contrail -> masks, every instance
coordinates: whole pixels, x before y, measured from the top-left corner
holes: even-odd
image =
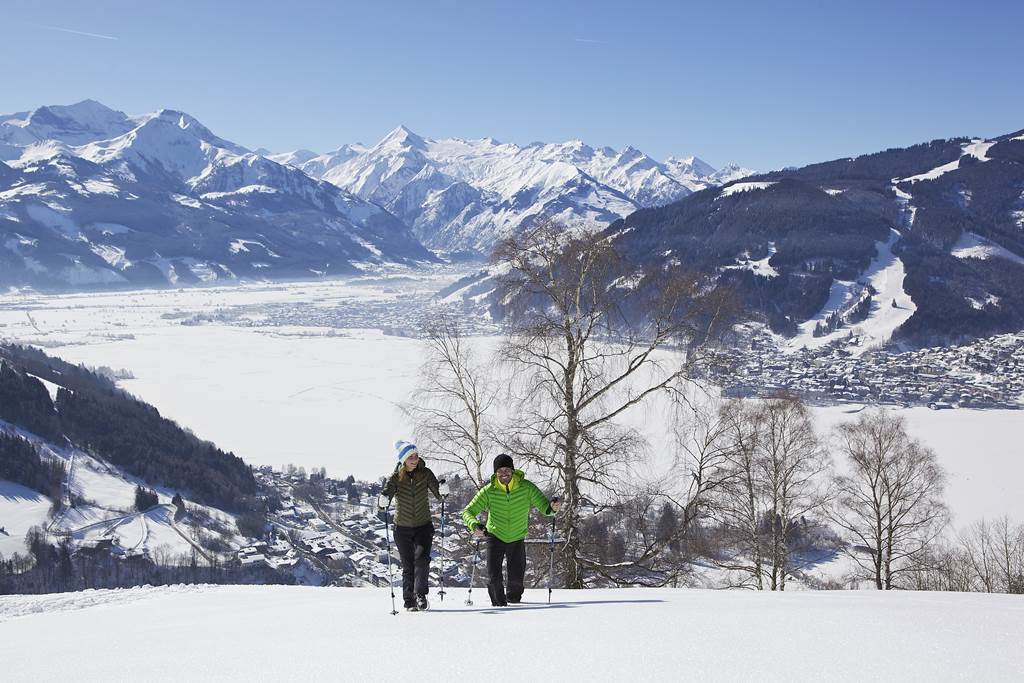
[[[603,44],[608,44],[604,41],[600,40],[589,39],[583,38],[574,38],[573,40],[576,42],[588,43]]]
[[[110,36],[99,34],[80,31],[66,28],[44,25],[40,25],[41,28],[64,32],[79,35],[109,40],[118,40],[118,38]]]

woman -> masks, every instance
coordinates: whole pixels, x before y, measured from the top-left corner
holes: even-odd
[[[427,600],[430,557],[434,531],[429,506],[428,491],[440,500],[439,484],[435,476],[419,456],[415,444],[399,440],[395,445],[398,463],[395,470],[384,487],[383,495],[396,501],[394,538],[399,551],[403,570],[403,595],[405,609],[409,611],[422,611],[430,608]]]

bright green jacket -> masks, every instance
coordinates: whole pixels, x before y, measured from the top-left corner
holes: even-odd
[[[462,518],[470,530],[474,531],[480,524],[476,517],[481,512],[488,511],[486,531],[504,542],[509,543],[525,538],[528,532],[528,522],[531,505],[547,517],[555,515],[548,500],[536,485],[526,479],[523,471],[515,470],[512,478],[507,487],[499,482],[496,475],[492,476],[490,482],[481,489],[462,512]]]

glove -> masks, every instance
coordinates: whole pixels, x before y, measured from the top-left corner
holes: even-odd
[[[438,490],[440,496],[444,497],[450,495],[450,488],[448,484],[446,479],[440,479],[438,482],[439,485]]]
[[[377,506],[379,510],[384,510],[389,507],[391,499],[384,495],[385,494],[380,494],[377,499]]]

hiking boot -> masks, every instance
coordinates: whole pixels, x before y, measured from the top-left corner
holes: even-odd
[[[406,600],[404,603],[404,607],[406,611],[414,612],[419,610],[416,603],[412,600]]]
[[[420,611],[427,611],[429,608],[429,603],[425,595],[417,596],[415,603],[415,607]]]

